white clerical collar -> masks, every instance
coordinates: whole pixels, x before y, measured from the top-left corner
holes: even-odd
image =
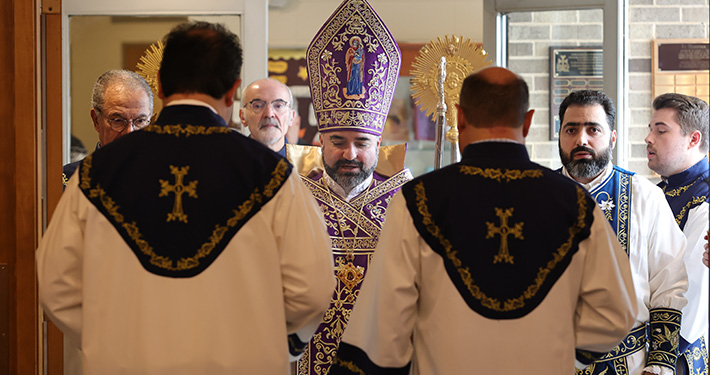
[[[218,112],[210,105],[202,101],[194,99],[178,99],[173,101],[172,101],[166,105],[166,107],[176,105],[188,105],[201,106],[209,108],[210,110],[216,114],[218,114]]]
[[[324,171],[323,176],[326,183],[330,189],[347,202],[357,196],[368,188],[371,183],[373,178],[372,174],[362,182],[355,187],[346,195],[344,189],[333,179]]]
[[[602,173],[601,173],[595,178],[587,184],[582,183],[578,181],[584,188],[590,191],[606,180],[606,179],[613,171],[613,163],[609,162],[605,168]],[[564,166],[562,169],[562,174],[573,179],[574,179],[569,173]]]

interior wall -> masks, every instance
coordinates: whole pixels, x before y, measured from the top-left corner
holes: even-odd
[[[438,36],[454,34],[463,36],[475,41],[483,41],[483,0],[443,0],[439,1],[423,0],[369,0],[370,4],[387,26],[397,42],[404,43],[426,43]],[[269,9],[269,48],[306,48],[321,26],[339,5],[339,1],[327,0],[283,0],[278,2],[286,5],[278,7],[272,5]]]
[[[154,43],[165,35],[175,23],[175,18],[164,18],[162,22],[160,18],[154,17],[142,20],[134,17],[86,16],[70,17],[70,65],[71,85],[70,89],[71,101],[71,128],[72,134],[80,139],[89,152],[93,151],[98,141],[97,133],[94,128],[90,115],[91,103],[91,90],[96,79],[104,72],[110,69],[121,69],[123,60],[122,47],[123,43]],[[131,18],[132,20],[118,21],[117,18]]]
[[[107,70],[127,68],[136,71],[136,66],[124,67],[124,45],[137,44],[152,44],[163,38],[176,24],[191,20],[198,20],[224,23],[227,27],[238,35],[241,28],[240,15],[232,16],[167,17],[99,16],[75,16],[70,19],[70,66],[71,84],[70,88],[71,102],[71,133],[81,140],[88,152],[92,152],[99,140],[90,116],[92,87],[97,78]],[[154,100],[154,109],[158,113],[162,101],[156,96]]]

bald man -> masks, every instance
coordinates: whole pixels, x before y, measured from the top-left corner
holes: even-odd
[[[293,107],[293,96],[290,89],[284,84],[274,79],[267,78],[253,82],[244,90],[243,99],[243,106],[240,110],[240,118],[243,125],[249,128],[251,137],[282,156],[286,156],[285,144],[286,144],[285,136],[292,124],[295,114]]]
[[[528,109],[528,87],[522,79],[504,68],[490,68],[468,77],[463,83],[458,110],[459,145],[463,161],[412,180],[392,200],[378,246],[330,374],[381,373],[406,374],[573,374],[575,362],[588,363],[617,344],[633,325],[636,311],[635,296],[628,262],[604,216],[587,192],[572,180],[530,161],[524,143],[534,111]]]

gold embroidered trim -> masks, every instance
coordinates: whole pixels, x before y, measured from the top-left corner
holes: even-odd
[[[676,197],[681,195],[683,192],[687,191],[690,187],[694,185],[696,181],[694,181],[694,182],[688,185],[676,188],[669,191],[666,191],[664,186],[664,191],[665,195],[672,197]]]
[[[706,201],[708,197],[704,196],[699,196],[701,197],[693,197],[681,210],[677,216],[676,214],[675,220],[679,226],[682,220],[685,216],[690,207],[693,206],[700,204]]]
[[[363,203],[367,204],[378,199],[383,195],[401,187],[407,182],[412,179],[411,174],[408,169],[404,169],[399,172],[374,186],[370,191],[370,194],[363,194],[355,198],[351,201],[354,207],[360,205],[362,200],[367,199],[369,200]]]
[[[62,173],[62,182],[63,186],[66,186],[68,182],[68,179],[65,173]]]
[[[337,356],[334,359],[335,364],[339,366],[343,367],[354,373],[361,375],[368,375],[351,361],[344,361]]]
[[[93,154],[90,155],[83,159],[80,167],[81,171],[81,177],[80,188],[83,190],[89,189],[91,187],[91,183],[89,175],[92,166]]]
[[[281,185],[285,179],[285,174],[288,169],[288,163],[282,158],[272,173],[272,178],[261,193],[259,188],[255,188],[248,199],[239,206],[237,210],[233,210],[235,215],[227,221],[226,225],[217,225],[208,241],[201,246],[192,257],[179,259],[175,262],[170,258],[156,254],[153,249],[143,237],[135,221],[129,223],[124,221],[123,215],[119,213],[119,207],[98,184],[95,188],[90,189],[91,183],[88,176],[91,165],[91,155],[85,159],[87,163],[82,170],[82,189],[87,189],[89,198],[99,198],[101,203],[117,224],[121,225],[143,254],[149,256],[151,264],[160,268],[171,271],[182,271],[198,267],[201,259],[207,257],[221,240],[230,227],[234,227],[252,211],[256,203],[261,203],[264,197],[271,198],[275,187]]]
[[[482,177],[495,180],[501,183],[504,178],[506,183],[515,180],[527,178],[541,178],[543,174],[542,170],[537,169],[523,170],[502,169],[494,168],[487,168],[483,169],[478,167],[465,165],[461,165],[459,168],[460,172],[467,175],[479,175]]]
[[[353,249],[355,253],[362,252],[371,252],[375,249],[377,242],[377,238],[372,237],[358,238],[343,238],[339,236],[335,237],[331,235],[331,246],[334,252],[339,251],[337,250],[345,251],[345,249]]]
[[[674,368],[676,363],[680,337],[681,312],[676,310],[670,309],[657,308],[651,310],[649,321],[651,326],[650,339],[650,345],[647,361],[647,365],[658,365],[670,368]]]
[[[628,245],[629,247],[628,238],[628,227],[630,206],[629,198],[630,194],[629,189],[631,178],[631,176],[621,172],[619,181],[621,192],[620,190],[619,196],[617,216],[617,238],[625,252],[629,254]]]
[[[483,292],[472,277],[469,269],[463,265],[450,241],[443,236],[440,229],[433,220],[428,208],[425,188],[423,182],[419,182],[415,187],[416,199],[418,211],[422,216],[422,222],[433,237],[437,238],[444,249],[447,257],[457,270],[462,280],[473,298],[480,301],[483,306],[491,310],[504,312],[517,310],[525,306],[525,301],[534,297],[537,293],[550,272],[562,261],[571,248],[576,235],[586,226],[585,222],[587,206],[586,196],[584,190],[577,186],[577,203],[579,212],[576,223],[568,229],[570,236],[566,242],[559,247],[545,268],[540,268],[533,284],[529,286],[519,297],[506,300],[502,304],[498,299],[490,297]]]
[[[221,134],[228,133],[232,131],[230,128],[221,126],[214,126],[210,127],[190,125],[157,125],[153,124],[146,127],[143,131],[159,134],[173,135],[179,137],[183,135],[186,137],[193,135],[200,135]]]
[[[380,183],[373,179],[373,184],[378,184],[373,187],[371,186],[368,194],[362,194],[348,202],[344,201],[341,197],[331,193],[322,180],[316,181],[304,176],[300,176],[318,202],[326,219],[326,225],[333,228],[338,233],[338,229],[330,224],[337,221],[338,213],[340,217],[347,218],[354,222],[359,222],[359,230],[363,231],[363,234],[376,240],[382,227],[382,222],[374,219],[378,219],[377,211],[376,207],[367,207],[373,211],[373,217],[371,218],[366,215],[362,215],[357,207],[378,200],[384,195],[394,190],[399,188],[411,178],[408,170],[404,170]],[[355,229],[341,222],[340,225],[344,230],[349,230],[354,232]],[[361,249],[357,245],[354,249]],[[361,217],[358,221],[357,217]]]

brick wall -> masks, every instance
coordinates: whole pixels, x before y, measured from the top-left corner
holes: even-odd
[[[550,45],[577,46],[602,45],[602,32],[603,12],[599,10],[570,11],[513,13],[509,15],[508,33],[510,42],[508,52],[508,67],[523,77],[530,87],[531,107],[536,111],[527,144],[532,159],[541,164],[554,168],[561,166],[557,149],[557,141],[549,141],[549,49]],[[651,88],[651,51],[652,39],[708,38],[708,0],[629,0],[629,40],[627,53],[629,61],[628,109],[629,119],[627,144],[616,147],[628,147],[629,160],[622,166],[654,180],[658,179],[647,167],[644,141],[651,112],[652,93]]]

